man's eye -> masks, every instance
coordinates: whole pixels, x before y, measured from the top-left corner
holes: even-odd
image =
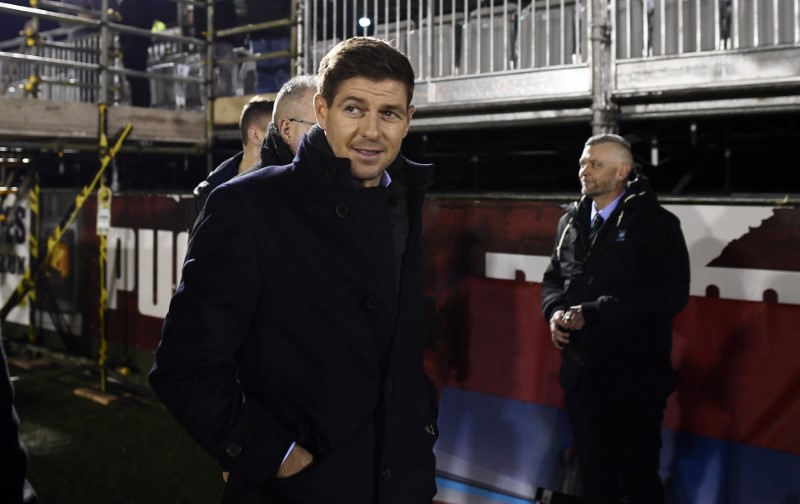
[[[359,111],[357,107],[353,106],[346,106],[344,110],[349,113],[356,113]]]

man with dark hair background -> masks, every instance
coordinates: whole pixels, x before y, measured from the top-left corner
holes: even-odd
[[[260,154],[259,149],[266,134],[267,126],[272,115],[273,104],[268,100],[259,96],[254,96],[245,105],[240,116],[239,126],[242,144],[242,150],[230,158],[224,161],[201,182],[194,190],[194,197],[189,207],[188,218],[188,228],[191,236],[197,219],[211,191],[221,184],[246,171],[258,163]]]

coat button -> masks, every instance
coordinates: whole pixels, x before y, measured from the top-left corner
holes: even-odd
[[[368,310],[375,310],[380,306],[380,302],[379,298],[373,296],[368,298],[367,299],[365,305]]]
[[[227,447],[226,452],[230,457],[234,457],[238,456],[241,452],[242,451],[242,447],[238,444],[236,443],[232,443]]]
[[[388,483],[390,480],[392,476],[391,470],[387,468],[382,472],[381,479],[383,483]]]
[[[345,204],[341,203],[337,205],[335,209],[337,216],[343,218],[347,216],[349,212],[349,207]]]
[[[325,171],[325,175],[329,178],[334,178],[337,172],[335,166],[331,165],[327,167]]]

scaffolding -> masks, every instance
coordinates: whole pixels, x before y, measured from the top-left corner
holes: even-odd
[[[800,110],[800,0],[486,0],[292,0],[290,18],[213,31],[214,3],[210,1],[177,0],[179,26],[156,33],[119,24],[105,10],[93,16],[59,2],[38,2],[39,7],[60,8],[60,12],[0,3],[0,11],[28,17],[33,22],[21,37],[0,44],[0,67],[7,84],[2,91],[58,102],[64,116],[76,118],[73,104],[103,101],[110,104],[109,125],[118,128],[131,118],[131,112],[121,113],[126,101],[125,78],[145,77],[151,82],[153,102],[146,115],[139,111],[132,143],[142,140],[155,148],[174,142],[189,150],[206,151],[216,138],[233,139],[235,122],[252,89],[247,89],[256,63],[266,59],[290,57],[292,73],[314,73],[322,57],[340,40],[361,34],[388,40],[409,57],[416,74],[414,130],[462,129],[475,125],[523,125],[551,121],[591,123],[596,131],[613,130],[618,120],[655,117]],[[255,54],[243,47],[236,48],[232,59],[215,60],[214,42],[262,30],[291,31],[289,49]],[[152,38],[149,71],[140,74],[122,67],[114,41],[120,32]],[[204,40],[182,35],[183,17],[188,6],[206,9],[208,29]],[[213,96],[212,75],[221,65],[234,65],[237,81],[235,98]],[[16,138],[27,128],[1,124],[25,115],[3,99],[0,132]],[[28,104],[31,130],[53,136],[52,127],[35,120],[41,111]],[[56,20],[70,26],[45,34],[36,29],[38,19]],[[74,141],[85,125],[68,123],[65,141]],[[167,132],[157,125],[172,125]]]
[[[109,104],[109,127],[119,127],[132,119],[137,128],[131,140],[166,149],[197,153],[211,146],[216,133],[235,123],[239,116],[219,117],[215,112],[215,104],[228,99],[238,109],[255,91],[243,84],[251,81],[246,74],[255,71],[250,63],[275,58],[296,58],[297,46],[296,12],[290,18],[214,31],[214,1],[176,0],[177,26],[159,30],[139,28],[124,24],[117,12],[109,8],[110,0],[102,0],[100,10],[89,10],[59,1],[31,1],[32,7],[19,6],[0,1],[0,15],[14,15],[27,19],[24,30],[17,38],[0,42],[0,74],[2,78],[0,105],[4,119],[0,121],[0,137],[9,136],[9,142],[48,143],[55,137],[80,149],[91,149],[96,128],[90,125],[94,119],[93,106],[100,103]],[[241,46],[236,48],[232,59],[216,59],[213,47],[220,40],[261,30],[272,30],[289,26],[293,41],[288,50],[254,55]],[[149,46],[146,72],[123,66],[119,39],[121,34],[140,38]],[[127,110],[131,95],[127,81],[131,78],[146,79],[150,90],[150,106],[137,111]],[[224,66],[235,67],[235,96],[215,96],[214,74]],[[207,22],[204,39],[185,35],[188,9],[204,9]],[[42,19],[60,23],[62,27],[43,31],[38,30]],[[36,100],[48,103],[37,107]]]

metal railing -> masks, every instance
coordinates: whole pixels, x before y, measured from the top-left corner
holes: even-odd
[[[32,38],[23,36],[0,44],[0,69],[5,80],[2,93],[24,94],[31,86],[31,76],[36,75],[42,98],[95,102],[103,92],[110,93],[109,103],[119,102],[126,75],[151,79],[155,106],[182,108],[201,105],[211,94],[207,87],[216,64],[236,64],[240,73],[253,70],[253,61],[289,56],[294,59],[293,73],[314,73],[322,57],[339,41],[355,35],[371,35],[388,40],[408,56],[419,80],[458,78],[588,64],[591,43],[588,0],[466,0],[297,0],[292,18],[218,31],[204,41],[174,32],[154,33],[115,23],[100,13],[90,13],[63,2],[44,0],[38,4],[59,12],[22,7],[0,2],[0,11],[40,19],[50,19],[73,26],[36,34],[36,45],[28,46]],[[800,44],[800,0],[615,0],[608,3],[608,36],[616,60],[670,56],[702,52],[740,50]],[[291,50],[256,55],[240,47],[233,61],[215,61],[208,43],[220,38],[289,26],[293,31]],[[148,73],[138,73],[121,67],[115,41],[118,33],[131,33],[152,39]],[[206,1],[176,0],[176,4],[209,5]],[[103,42],[102,27],[107,29],[108,44]],[[105,50],[109,64],[101,64]]]
[[[418,80],[434,78],[493,74],[519,70],[587,63],[590,37],[587,0],[543,0],[516,2],[512,0],[486,0],[478,7],[474,0],[316,0],[300,0],[304,37],[299,41],[301,58],[299,65],[302,72],[314,72],[325,53],[340,40],[356,35],[371,35],[389,41],[410,58]],[[760,48],[800,43],[800,0],[615,0],[608,3],[611,41],[617,59],[652,57],[693,52]]]
[[[151,56],[158,55],[160,49],[173,47],[177,44],[203,44],[200,40],[171,33],[157,33],[111,22],[106,8],[97,13],[58,2],[42,2],[42,6],[68,10],[81,15],[64,14],[41,9],[18,6],[0,2],[0,11],[30,18],[22,37],[0,43],[0,69],[4,78],[1,94],[19,94],[63,101],[118,103],[122,94],[124,76],[138,76],[159,81],[186,82],[202,85],[205,80],[201,77],[162,74],[129,70],[121,65],[117,34],[126,33],[155,40],[150,49]],[[75,26],[40,32],[37,23],[41,18]]]
[[[800,1],[796,0],[620,0],[613,4],[615,8],[614,16],[618,58],[629,58],[679,54],[704,51],[766,47],[800,43]]]
[[[0,14],[12,14],[29,19],[25,31],[20,37],[0,42],[0,73],[3,83],[0,95],[13,96],[34,96],[50,100],[117,103],[126,103],[126,77],[140,77],[149,79],[153,106],[171,108],[203,108],[213,93],[210,85],[214,71],[221,65],[235,66],[233,87],[238,94],[253,93],[241,85],[246,71],[254,72],[252,62],[273,58],[294,57],[297,51],[296,17],[211,32],[205,40],[182,35],[179,26],[159,32],[119,24],[108,11],[106,1],[99,12],[56,1],[39,0],[37,9],[0,2]],[[216,40],[257,31],[287,27],[292,27],[292,43],[289,50],[256,55],[242,47],[235,48],[233,60],[217,60],[210,48]],[[143,38],[142,43],[149,43],[147,72],[127,69],[122,65],[118,34],[130,34]],[[171,0],[178,5],[179,18],[187,5],[207,9],[209,27],[213,26],[213,2],[204,0]],[[37,25],[42,18],[70,26],[39,32]]]

